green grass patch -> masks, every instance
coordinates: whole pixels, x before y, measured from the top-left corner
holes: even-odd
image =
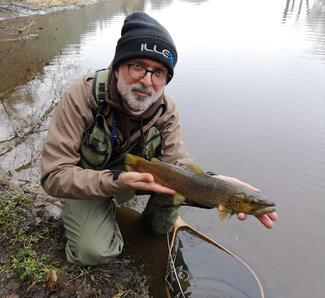
[[[40,251],[43,242],[51,241],[51,226],[44,227],[45,221],[42,225],[42,219],[33,215],[31,212],[33,200],[32,196],[23,192],[13,191],[6,191],[0,195],[0,229],[2,250],[8,254],[7,261],[1,261],[0,274],[0,287],[4,287],[5,280],[5,276],[14,277],[30,285],[37,283],[45,284],[45,273],[48,267],[53,267],[53,262],[50,261],[47,252]]]
[[[67,262],[65,254],[65,239],[61,220],[50,220],[45,214],[45,208],[32,206],[35,195],[19,191],[0,191],[0,297],[48,297],[54,294],[58,297],[147,297],[147,289],[143,275],[123,256],[111,264],[92,267],[84,267],[71,264]]]
[[[24,193],[16,191],[13,192],[9,191],[5,191],[0,197],[0,228],[14,227],[18,224],[24,222],[25,217],[27,210],[31,208],[32,202],[32,198]]]
[[[17,254],[13,257],[12,256],[11,267],[15,272],[17,277],[21,280],[33,280],[39,282],[45,282],[45,271],[48,267],[46,263],[48,262],[48,258],[44,255],[40,257],[37,254],[35,250],[30,247],[25,247],[27,248],[22,248],[18,250]]]

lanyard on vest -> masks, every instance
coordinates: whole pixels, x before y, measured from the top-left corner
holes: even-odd
[[[112,122],[111,137],[112,147],[114,152],[117,153],[118,153],[118,136],[117,121],[116,116],[113,112],[112,115]]]

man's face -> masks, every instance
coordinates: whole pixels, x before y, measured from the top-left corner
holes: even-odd
[[[128,110],[134,115],[139,115],[143,113],[162,95],[165,84],[155,84],[152,79],[152,72],[147,72],[144,77],[137,79],[131,76],[132,72],[132,68],[138,69],[144,68],[151,71],[158,71],[158,76],[162,72],[167,74],[167,69],[161,64],[155,61],[147,59],[135,59],[121,64],[115,72],[117,80],[117,88],[122,97],[123,103]]]

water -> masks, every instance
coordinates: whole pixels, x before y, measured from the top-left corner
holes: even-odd
[[[167,271],[167,284],[173,297],[182,297],[180,287],[181,286],[183,292],[186,297],[199,297],[244,298],[261,297],[263,293],[256,278],[249,269],[236,258],[208,241],[203,241],[190,230],[183,229],[177,233],[176,240],[172,252],[173,265],[169,264]],[[175,277],[177,271],[178,283]]]
[[[177,46],[179,57],[174,79],[165,92],[177,102],[185,142],[195,161],[204,168],[226,175],[237,177],[261,188],[266,196],[277,203],[280,220],[272,230],[267,230],[253,218],[240,222],[233,218],[226,222],[220,222],[215,210],[183,208],[183,216],[186,221],[212,237],[237,254],[254,269],[262,281],[267,297],[323,297],[325,290],[323,278],[325,239],[324,225],[325,193],[325,83],[325,1],[280,1],[262,0],[150,1],[106,1],[86,8],[34,18],[30,33],[38,34],[38,38],[31,38],[24,42],[0,42],[0,54],[11,46],[12,54],[0,62],[1,83],[0,88],[0,168],[20,181],[37,183],[39,175],[39,156],[51,112],[62,92],[75,80],[88,71],[104,68],[110,63],[125,15],[136,10],[143,10],[155,17],[169,30]]]

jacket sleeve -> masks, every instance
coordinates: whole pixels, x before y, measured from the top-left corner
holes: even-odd
[[[51,119],[47,136],[44,146],[41,159],[41,184],[46,192],[53,196],[58,197],[77,199],[94,199],[98,198],[111,197],[116,194],[124,191],[118,180],[113,180],[112,173],[108,170],[97,171],[89,169],[83,169],[77,165],[80,159],[79,150],[83,134],[86,128],[93,120],[90,101],[91,93],[89,84],[84,80],[80,80],[71,87],[63,96],[56,108]]]
[[[167,98],[167,111],[163,115],[159,121],[159,126],[163,136],[164,140],[164,147],[165,151],[163,156],[160,158],[165,162],[166,162],[178,165],[184,165],[192,163],[192,160],[190,155],[186,150],[181,134],[181,130],[179,122],[179,116],[174,102]]]

